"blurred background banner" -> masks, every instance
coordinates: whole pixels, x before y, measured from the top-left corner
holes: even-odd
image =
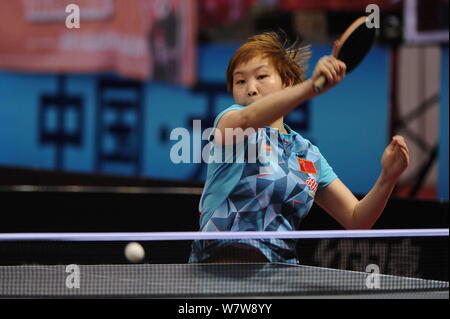
[[[196,80],[196,58],[197,22],[198,18],[197,11],[197,0],[140,0],[142,5],[147,11],[151,21],[149,37],[151,68],[151,78],[155,80],[160,80],[182,85],[190,86],[194,84]]]
[[[202,130],[210,128],[216,115],[235,102],[226,88],[225,74],[228,62],[238,47],[251,36],[262,32],[283,30],[290,40],[300,39],[304,45],[311,45],[312,55],[307,72],[310,76],[318,60],[332,51],[333,43],[357,17],[371,14],[369,4],[379,7],[379,26],[377,41],[361,65],[334,89],[300,105],[284,118],[287,124],[319,147],[338,175],[355,194],[364,194],[369,191],[380,173],[380,158],[391,137],[396,134],[404,135],[410,149],[411,164],[398,183],[394,196],[448,200],[448,0],[354,0],[22,0],[0,0],[0,155],[0,185],[50,183],[44,176],[56,176],[52,184],[98,184],[116,177],[114,184],[141,185],[146,180],[161,182],[203,185],[206,177],[206,165],[199,152],[206,143],[201,137]],[[189,133],[189,162],[173,163],[170,152],[179,141],[171,134],[179,129]],[[74,12],[65,10],[71,3],[79,7],[80,27],[71,28]],[[68,177],[68,174],[84,174],[82,179]],[[199,131],[194,122],[202,124]]]
[[[17,71],[72,73],[94,73],[102,71],[115,71],[125,77],[142,80],[150,79],[154,77],[172,82],[189,85],[193,83],[195,76],[194,50],[195,32],[194,1],[162,1],[142,0],[138,1],[116,0],[20,0],[16,1],[0,0],[0,68]],[[72,27],[77,12],[65,8],[74,4],[79,7],[79,27]],[[181,60],[193,62],[180,64]]]
[[[401,6],[402,0],[348,0],[344,1],[338,0],[278,0],[280,5],[281,6],[286,9],[294,10],[335,10],[364,11],[368,5],[374,4],[380,7],[380,9],[388,9],[397,8]]]
[[[199,21],[200,23],[200,28],[202,28],[225,25],[236,22],[245,17],[249,14],[249,12],[256,3],[258,3],[258,0],[205,0],[199,2],[199,6],[200,16],[203,18]]]

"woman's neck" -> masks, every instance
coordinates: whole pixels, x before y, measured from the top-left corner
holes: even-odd
[[[281,118],[279,119],[271,124],[272,125],[268,125],[271,127],[279,130],[281,134],[288,134],[284,126],[283,119],[284,118]]]

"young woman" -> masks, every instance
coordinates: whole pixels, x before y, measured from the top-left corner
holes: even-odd
[[[284,124],[283,117],[304,101],[313,98],[318,94],[314,89],[313,83],[321,74],[326,76],[327,84],[320,94],[332,88],[344,78],[346,68],[344,63],[331,56],[325,56],[318,61],[311,79],[305,80],[305,66],[310,53],[307,48],[285,48],[277,33],[264,33],[251,38],[238,49],[230,61],[227,72],[227,84],[236,104],[226,109],[217,116],[214,124],[215,130],[212,143],[212,151],[223,153],[231,147],[247,150],[252,146],[259,147],[258,154],[266,154],[269,161],[250,161],[247,151],[242,162],[238,160],[240,154],[233,153],[225,161],[209,162],[206,182],[200,203],[200,231],[285,231],[296,230],[302,219],[306,216],[314,201],[347,229],[370,229],[382,212],[400,175],[408,167],[409,155],[407,146],[402,136],[394,136],[382,155],[380,176],[371,190],[362,200],[358,200],[336,175],[317,147]],[[193,241],[190,262],[279,262],[296,263],[295,241],[275,239]]]

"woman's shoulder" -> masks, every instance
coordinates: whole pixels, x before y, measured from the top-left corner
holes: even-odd
[[[214,121],[214,127],[217,127],[217,125],[219,121],[223,116],[226,113],[230,111],[236,110],[240,110],[244,108],[244,106],[236,104],[232,104],[234,105],[229,106],[225,109],[220,112],[216,117]]]

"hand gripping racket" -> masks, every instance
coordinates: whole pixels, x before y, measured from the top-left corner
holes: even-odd
[[[364,58],[370,50],[374,42],[376,32],[376,28],[368,28],[365,23],[367,18],[366,16],[362,16],[354,21],[341,36],[335,46],[332,55],[339,60],[343,61],[346,65],[346,73],[351,72]],[[320,92],[326,84],[328,79],[322,74],[314,83],[314,88],[316,92]]]

